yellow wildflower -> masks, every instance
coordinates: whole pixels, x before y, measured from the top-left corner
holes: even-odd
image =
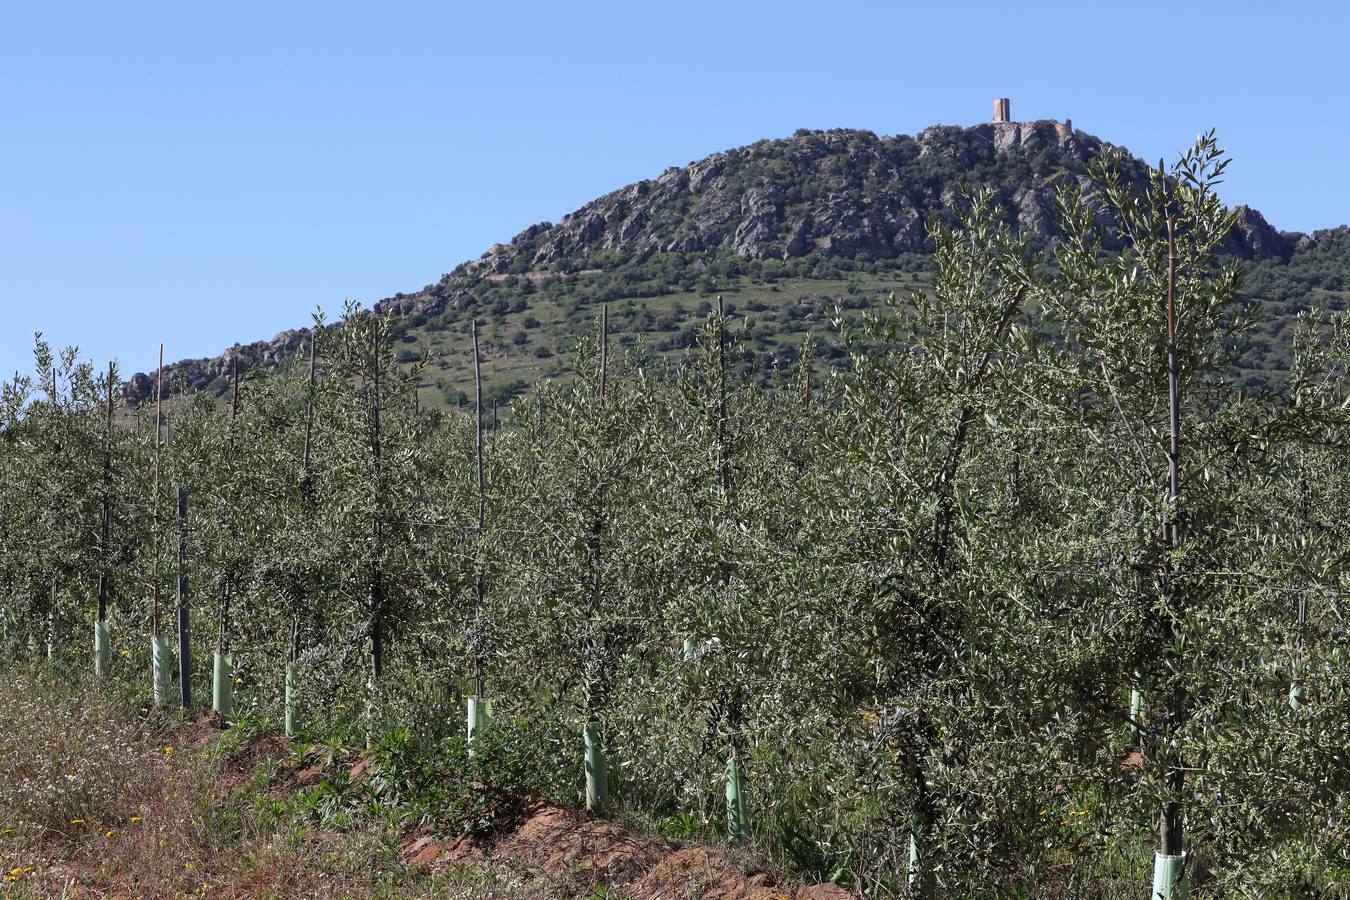
[[[134,823],[138,823],[142,821],[142,817],[138,816],[132,816],[129,821],[134,824]]]
[[[171,756],[175,750],[172,745],[166,746],[164,751],[166,756]]]
[[[70,824],[74,825],[83,824],[84,820],[80,818],[70,820]]]

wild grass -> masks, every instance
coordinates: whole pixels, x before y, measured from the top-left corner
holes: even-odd
[[[181,714],[151,711],[114,687],[45,668],[18,674],[0,671],[0,898],[76,896],[155,897],[484,897],[529,896],[518,879],[505,869],[462,867],[431,875],[408,868],[398,857],[405,830],[396,820],[366,817],[343,830],[321,829],[268,800],[268,766],[264,766],[240,788],[223,789],[219,777],[229,750],[248,735],[237,731],[223,732]]]

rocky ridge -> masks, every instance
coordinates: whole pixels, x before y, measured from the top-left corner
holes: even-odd
[[[672,254],[695,266],[728,254],[754,260],[789,260],[810,256],[865,262],[931,253],[928,221],[950,215],[966,185],[991,189],[1011,224],[1041,247],[1057,238],[1054,196],[1059,185],[1075,182],[1088,190],[1087,165],[1111,145],[1091,135],[1044,121],[930,127],[915,135],[880,136],[860,129],[800,130],[791,137],[720,152],[602,196],[557,222],[535,224],[418,292],[392,296],[375,304],[376,310],[397,316],[434,315],[450,303],[470,303],[474,285],[512,275],[541,277],[645,260],[657,254]],[[165,367],[166,384],[201,387],[227,372],[234,358],[249,366],[274,366],[302,350],[310,329],[283,331],[271,340],[233,346],[217,357],[181,361]],[[1316,236],[1277,232],[1256,210],[1242,205],[1226,251],[1247,260],[1284,258],[1315,243]],[[153,397],[154,377],[138,373],[123,386],[124,401],[132,405]],[[1124,177],[1136,181],[1145,177],[1145,164],[1127,156]]]

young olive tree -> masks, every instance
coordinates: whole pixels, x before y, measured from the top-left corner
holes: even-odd
[[[417,367],[403,368],[397,363],[386,318],[350,306],[333,343],[327,375],[316,395],[317,416],[325,424],[316,450],[324,457],[325,477],[316,485],[324,535],[331,548],[333,594],[329,603],[343,612],[332,621],[339,631],[326,636],[343,659],[354,645],[364,647],[366,729],[372,739],[383,717],[382,687],[393,635],[422,612],[422,548],[426,539],[422,484],[431,474],[425,436],[416,408]]]
[[[916,896],[932,896],[939,879],[954,888],[977,860],[997,854],[997,811],[980,803],[993,769],[979,752],[989,729],[1018,730],[1024,724],[1014,704],[999,704],[993,717],[977,699],[990,687],[988,652],[993,635],[981,632],[979,609],[985,591],[967,554],[973,533],[982,527],[980,512],[999,409],[1016,374],[1016,351],[1023,338],[1018,319],[1035,284],[1034,264],[1024,245],[1000,224],[986,197],[975,197],[952,228],[935,228],[938,274],[934,290],[865,317],[859,327],[840,322],[849,351],[850,369],[838,375],[839,408],[823,431],[822,467],[811,482],[813,516],[806,520],[796,567],[811,619],[828,638],[816,667],[834,667],[834,678],[822,678],[844,743],[867,750],[872,797],[904,824],[875,840],[874,868],[907,872],[908,887]]]

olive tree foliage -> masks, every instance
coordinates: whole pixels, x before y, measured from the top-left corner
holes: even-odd
[[[603,375],[598,341],[587,339],[577,349],[578,377],[568,384],[542,383],[534,396],[516,403],[510,444],[493,446],[503,452],[498,477],[509,492],[502,515],[488,524],[499,550],[501,589],[495,590],[490,605],[496,670],[508,683],[513,714],[527,713],[568,746],[579,746],[582,726],[594,727],[603,742],[622,751],[645,725],[632,719],[631,690],[646,690],[668,640],[659,637],[660,596],[647,559],[652,526],[653,448],[660,436],[650,427],[654,387],[642,371],[623,359],[608,360]]]
[[[1036,281],[1035,266],[1024,245],[1000,225],[986,198],[974,197],[953,228],[936,230],[938,281],[931,292],[867,315],[857,327],[841,322],[852,366],[833,380],[837,399],[819,437],[824,443],[794,557],[793,577],[802,592],[791,628],[804,624],[819,636],[813,697],[829,700],[830,727],[848,753],[847,778],[868,785],[867,794],[836,802],[851,807],[855,829],[865,820],[862,865],[880,878],[907,868],[911,834],[920,859],[914,887],[927,891],[934,875],[979,872],[981,862],[1016,858],[1005,844],[1001,814],[1027,802],[1028,786],[1045,780],[1044,754],[1028,746],[1013,757],[997,737],[1034,734],[1036,708],[1016,702],[1021,684],[1008,680],[997,651],[1008,622],[990,622],[981,559],[971,557],[984,509],[998,498],[999,483],[989,477],[1002,441],[998,428],[1003,408],[1015,408],[1011,386],[1018,381],[1016,350],[1029,327],[1018,322]]]
[[[177,486],[188,489],[187,535],[194,633],[203,667],[214,651],[232,656],[235,677],[252,687],[280,685],[294,625],[293,615],[298,596],[320,596],[321,575],[336,563],[314,531],[315,512],[304,504],[301,465],[301,438],[304,421],[303,376],[294,367],[274,376],[241,373],[236,386],[220,400],[201,394],[172,406],[168,422],[171,438],[164,452],[161,516],[172,544]],[[246,705],[250,691],[242,691]]]
[[[1327,404],[1300,402],[1297,378],[1292,397],[1243,395],[1227,377],[1245,350],[1244,336],[1258,310],[1237,302],[1241,270],[1215,255],[1233,223],[1214,192],[1227,163],[1211,136],[1205,136],[1170,169],[1158,168],[1141,194],[1123,186],[1108,155],[1096,169],[1106,216],[1074,189],[1059,196],[1068,236],[1055,255],[1059,273],[1036,294],[1055,340],[1041,344],[1027,371],[1041,376],[1027,385],[1042,427],[1061,436],[1041,445],[1033,466],[1060,496],[1061,516],[1040,516],[1037,540],[1022,543],[1015,573],[1048,579],[1073,602],[1046,636],[1062,677],[1049,682],[1068,716],[1089,717],[1094,740],[1078,740],[1063,765],[1096,788],[1096,833],[1087,843],[1104,853],[1126,833],[1145,834],[1161,814],[1163,839],[1184,833],[1197,882],[1287,885],[1292,870],[1255,862],[1254,847],[1275,845],[1277,857],[1306,857],[1279,821],[1313,794],[1342,790],[1335,780],[1293,778],[1294,793],[1276,799],[1259,787],[1292,775],[1291,734],[1320,746],[1343,737],[1306,729],[1306,714],[1290,709],[1287,670],[1296,629],[1290,599],[1320,583],[1307,578],[1308,550],[1273,538],[1271,526],[1287,455],[1301,456],[1310,435],[1345,429],[1327,416]],[[1179,436],[1178,492],[1168,488],[1170,438],[1168,316],[1169,291],[1175,311],[1176,432]],[[1135,762],[1127,765],[1120,737],[1131,687],[1144,696]]]
[[[427,421],[418,413],[415,394],[419,368],[397,364],[386,318],[350,307],[325,359],[325,377],[315,399],[319,426],[315,440],[315,494],[320,537],[329,551],[325,605],[328,617],[322,650],[339,663],[332,671],[350,678],[364,668],[366,714],[373,728],[382,719],[385,670],[403,635],[428,614],[431,574],[427,565],[431,537],[428,483],[439,474],[430,452]]]
[[[33,377],[17,376],[3,388],[3,434],[0,439],[0,521],[4,537],[0,544],[0,577],[5,597],[0,602],[0,640],[7,651],[42,655],[69,650],[74,633],[86,638],[96,613],[98,574],[107,571],[114,549],[103,545],[100,525],[103,506],[113,488],[105,474],[112,439],[106,424],[107,374],[98,375],[73,347],[56,353],[40,334],[35,336]]]

